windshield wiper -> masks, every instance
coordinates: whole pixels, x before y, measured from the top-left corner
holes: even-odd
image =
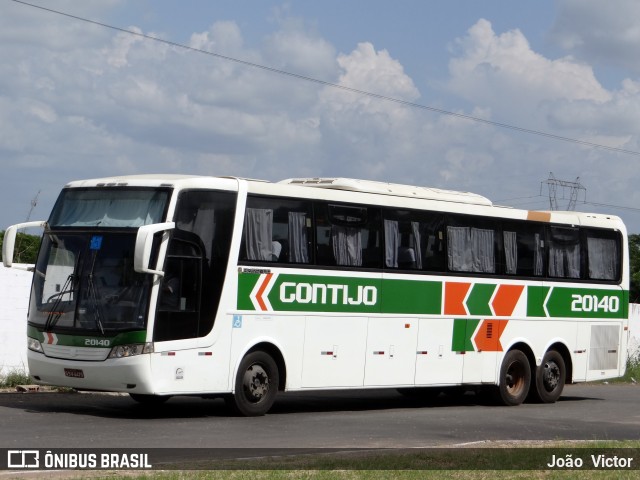
[[[97,291],[96,287],[94,283],[94,272],[96,259],[97,255],[97,251],[94,251],[93,255],[91,268],[87,276],[89,293],[93,306],[94,317],[98,328],[103,336],[105,336],[105,332],[103,326],[100,316],[100,305],[98,301]]]
[[[60,305],[62,302],[63,295],[73,293],[73,288],[74,274],[72,273],[67,278],[60,292],[58,292],[47,299],[48,304],[55,296],[55,301],[48,313],[47,319],[44,327],[45,331],[51,331],[57,322],[65,312],[59,310]]]

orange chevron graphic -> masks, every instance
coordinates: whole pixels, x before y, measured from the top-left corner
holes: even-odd
[[[498,316],[511,316],[517,304],[524,289],[524,285],[499,285],[492,303],[494,313]]]
[[[264,302],[263,295],[274,273],[267,273],[265,278],[258,291],[256,295],[256,300],[260,307],[263,312],[269,310]]]
[[[509,321],[508,320],[486,319],[488,320],[483,320],[477,331],[477,332],[473,339],[477,351],[504,351],[500,342],[500,338]]]
[[[464,304],[464,301],[471,285],[470,283],[446,282],[445,285],[445,292],[444,315],[468,315],[467,311]]]

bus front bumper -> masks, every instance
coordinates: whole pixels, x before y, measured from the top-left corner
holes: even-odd
[[[103,361],[78,361],[48,357],[43,354],[29,350],[27,354],[29,373],[38,383],[47,385],[73,388],[81,390],[92,390],[148,394],[154,394],[151,378],[150,359],[149,353],[130,357],[107,359]]]

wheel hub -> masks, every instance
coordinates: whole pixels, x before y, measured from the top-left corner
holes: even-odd
[[[269,379],[267,374],[263,368],[259,365],[252,365],[247,370],[245,374],[244,381],[245,390],[249,399],[254,402],[260,401],[267,393],[269,389]]]
[[[519,364],[515,363],[510,365],[505,376],[505,383],[508,389],[514,394],[520,392],[523,387],[524,383],[523,381],[524,377],[524,373],[522,368]]]
[[[557,387],[559,383],[560,374],[560,370],[555,362],[549,362],[544,365],[543,377],[543,381],[546,391],[552,391]]]

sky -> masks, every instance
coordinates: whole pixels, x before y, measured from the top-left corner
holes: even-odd
[[[64,13],[54,13],[11,0],[0,0],[0,164],[2,171],[0,230],[20,221],[46,219],[61,188],[71,180],[143,173],[168,173],[240,176],[274,181],[292,177],[349,177],[475,192],[497,203],[526,209],[549,209],[547,182],[551,171],[557,180],[577,181],[583,186],[576,210],[620,215],[631,233],[640,233],[640,55],[640,3],[635,0],[545,0],[514,2],[510,0],[422,0],[347,2],[340,0],[308,1],[104,0],[96,1],[32,0],[28,2]],[[570,190],[561,188],[555,192],[560,209],[568,207]],[[548,135],[601,145],[615,150],[555,139]],[[164,39],[172,44],[155,41],[122,30]],[[71,18],[81,17],[116,29]],[[375,97],[336,87],[371,92]]]

